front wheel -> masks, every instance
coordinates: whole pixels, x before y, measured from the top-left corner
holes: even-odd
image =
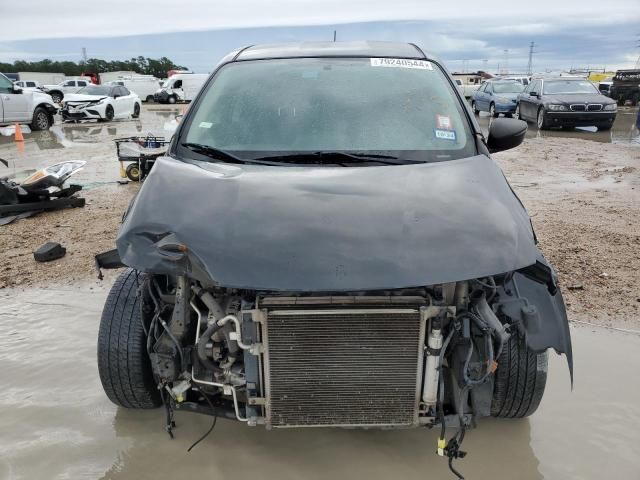
[[[548,123],[547,121],[545,112],[543,108],[538,109],[537,120],[537,126],[539,130],[544,130],[548,128]]]
[[[35,109],[32,120],[31,127],[32,130],[37,131],[45,130],[49,129],[52,123],[52,119],[48,112],[42,107],[39,107]]]
[[[132,114],[132,118],[139,118],[140,114],[140,104],[136,103],[134,106],[133,112]]]
[[[495,104],[493,103],[491,103],[489,111],[491,117],[493,118],[497,118],[499,115],[499,114],[496,110]]]
[[[495,417],[508,418],[522,418],[533,414],[539,406],[544,393],[546,383],[548,366],[548,352],[536,353],[529,350],[524,339],[516,334],[513,334],[506,343],[497,361],[498,366],[495,375],[494,389],[491,407],[491,415]]]
[[[144,276],[131,269],[127,269],[119,275],[109,293],[103,310],[99,328],[97,357],[100,380],[107,397],[115,404],[126,408],[147,409],[155,408],[163,404],[153,376],[151,364],[146,348],[147,340],[143,324],[148,325],[149,309],[148,298],[139,292],[139,286],[144,284]]]
[[[515,111],[513,115],[513,118],[521,120],[525,120],[521,118],[520,110],[520,106],[521,105],[517,104]]]
[[[108,104],[105,110],[105,117],[98,120],[105,122],[103,121],[112,121],[115,115],[114,114],[114,110],[112,106]]]
[[[175,104],[176,102],[176,97],[173,95],[172,95],[168,97],[168,103],[171,104]]]

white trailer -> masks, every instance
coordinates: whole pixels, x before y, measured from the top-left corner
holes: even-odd
[[[37,82],[42,85],[51,84],[59,84],[63,82],[66,78],[64,74],[62,73],[36,72],[18,72],[19,78],[22,81],[32,81]]]

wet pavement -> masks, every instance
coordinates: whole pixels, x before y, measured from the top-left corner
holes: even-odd
[[[201,478],[338,479],[348,478],[397,479],[452,478],[445,461],[435,455],[436,432],[425,430],[380,431],[312,429],[268,431],[220,419],[213,433],[189,454],[186,450],[209,426],[211,418],[178,412],[176,438],[172,441],[163,431],[163,410],[129,411],[112,406],[101,390],[96,363],[96,342],[99,318],[106,291],[81,287],[63,289],[0,290],[0,480]],[[558,479],[637,478],[640,467],[640,386],[637,369],[640,362],[640,336],[600,328],[579,326],[572,329],[575,357],[575,384],[572,392],[565,360],[552,353],[550,357],[550,376],[541,408],[528,420],[483,419],[467,436],[463,447],[470,454],[456,465],[470,479]]]
[[[619,107],[615,122],[611,130],[607,131],[600,131],[595,127],[580,127],[573,129],[561,129],[539,130],[534,123],[528,123],[529,127],[525,137],[529,139],[536,138],[573,138],[586,140],[603,143],[630,144],[640,146],[640,133],[635,126],[636,119],[638,114],[638,108],[624,107]],[[479,121],[481,127],[486,134],[488,131],[489,122],[491,118],[486,112],[480,112],[479,116],[475,116]]]
[[[34,169],[66,160],[86,160],[88,164],[80,178],[95,181],[117,180],[118,176],[114,139],[125,137],[153,135],[170,138],[174,131],[169,128],[175,124],[175,117],[183,112],[187,105],[167,105],[147,104],[143,106],[140,118],[118,120],[102,123],[94,121],[87,121],[76,123],[62,123],[58,116],[55,124],[47,131],[32,132],[24,135],[24,143],[16,143],[12,137],[0,136],[0,157],[10,161],[9,174],[19,173],[24,170]]]

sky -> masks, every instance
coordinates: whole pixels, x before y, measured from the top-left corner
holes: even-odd
[[[529,42],[535,41],[533,68],[535,72],[583,67],[616,69],[633,67],[640,54],[640,4],[638,0],[609,0],[602,2],[579,0],[539,0],[535,2],[460,0],[453,2],[432,2],[424,0],[194,0],[181,2],[174,0],[111,0],[107,2],[22,0],[18,3],[0,0],[0,61],[53,59],[80,61],[82,47],[86,47],[88,56],[106,59],[126,59],[140,55],[151,57],[165,56],[197,72],[209,72],[224,54],[238,47],[255,43],[331,40],[335,28],[338,40],[384,40],[413,42],[444,60],[450,70],[477,70],[525,72],[528,60]]]

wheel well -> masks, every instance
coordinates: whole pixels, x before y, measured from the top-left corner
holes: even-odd
[[[49,116],[53,116],[56,112],[58,110],[54,107],[46,103],[41,103],[37,105],[36,105],[34,109],[34,114],[36,109],[41,108],[45,110],[49,115]]]

